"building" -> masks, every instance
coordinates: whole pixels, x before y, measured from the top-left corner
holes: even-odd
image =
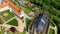
[[[16,19],[19,22],[18,24],[19,24],[16,28],[15,26],[12,26],[15,27],[18,31],[23,32],[25,26],[24,26],[24,23],[23,24],[21,19],[18,19],[21,18],[21,17],[23,13],[22,12],[19,8],[14,5],[13,3],[10,2],[9,0],[0,0],[0,3],[2,3],[0,4],[0,12],[3,12],[3,11],[8,10],[11,12],[15,14],[15,17],[12,17],[8,19],[7,21],[3,21],[2,18],[1,19],[3,22],[4,23],[11,19],[11,18]],[[8,25],[7,27],[6,25],[2,25],[7,28],[6,29],[9,29],[11,26]],[[16,17],[17,15],[19,18]],[[10,13],[10,14],[12,14]],[[10,16],[10,15],[9,15]],[[1,17],[1,16],[0,16]],[[4,17],[3,17],[4,18]],[[12,21],[12,20],[11,20]],[[10,22],[10,21],[9,22]],[[8,26],[9,26],[9,27]]]
[[[0,0],[0,4],[2,4],[2,0]]]
[[[28,31],[30,34],[47,34],[49,25],[47,16],[43,13],[41,14],[39,14],[39,16],[35,18],[31,25],[29,26]]]
[[[20,17],[21,13],[20,9],[13,4],[14,3],[9,2],[9,0],[0,0],[0,12],[8,9],[11,11],[9,12],[13,12],[16,16]],[[3,3],[3,4],[2,5],[2,3]]]

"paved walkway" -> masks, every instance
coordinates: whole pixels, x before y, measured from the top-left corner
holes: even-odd
[[[4,23],[5,21],[0,14],[0,19],[1,17]]]
[[[52,27],[53,26],[49,25],[49,31],[50,30],[51,27],[53,30],[55,30],[55,34],[57,34],[57,26],[56,25],[50,18],[51,22],[53,22],[53,23],[55,26],[56,27]],[[48,34],[49,32],[48,30]]]
[[[12,18],[6,22],[1,25],[2,26],[8,29],[11,27],[15,27],[18,31],[23,32],[24,28],[25,26],[26,28],[26,24],[22,22],[23,21],[19,19],[21,18],[19,18],[16,16]],[[16,26],[5,24],[12,20],[15,19],[18,21],[18,26]]]
[[[55,29],[55,34],[57,34],[57,26],[55,24],[55,27],[52,27],[50,24],[49,29],[50,30],[51,27],[54,31]],[[49,33],[49,31],[47,32]]]
[[[54,29],[55,30],[55,34],[57,34],[57,26],[53,27],[50,26],[50,28]]]
[[[16,16],[10,19],[4,23],[3,24],[3,25],[14,19],[15,19]]]
[[[15,19],[16,16],[14,17],[10,19],[6,22],[5,22],[0,26],[2,26],[8,29],[11,27],[12,27],[12,25],[5,24],[14,19]],[[16,28],[16,26],[13,26],[14,27]]]
[[[21,19],[16,16],[12,18],[7,21],[4,22],[1,26],[5,27],[6,31],[7,30],[11,27],[15,27],[18,31],[23,32],[23,31],[26,26],[26,24],[25,19],[28,18],[29,18],[24,12],[24,24]],[[16,26],[5,24],[12,20],[15,19],[18,21],[18,26],[16,28]]]
[[[26,27],[25,23],[22,22],[22,20],[20,20],[17,16],[16,19],[18,21],[18,25],[17,30],[21,32],[23,32],[25,25]]]

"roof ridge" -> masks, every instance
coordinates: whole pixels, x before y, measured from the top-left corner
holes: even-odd
[[[12,3],[7,0],[4,0],[2,1],[6,3],[1,5],[0,6],[1,6],[0,9],[6,6],[10,6],[19,16],[21,13],[18,7],[17,7]]]

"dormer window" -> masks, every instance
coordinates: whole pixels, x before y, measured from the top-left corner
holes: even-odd
[[[45,22],[42,18],[41,20],[45,25]]]

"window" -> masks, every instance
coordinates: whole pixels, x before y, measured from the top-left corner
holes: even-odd
[[[45,22],[42,18],[41,20],[45,25]]]

